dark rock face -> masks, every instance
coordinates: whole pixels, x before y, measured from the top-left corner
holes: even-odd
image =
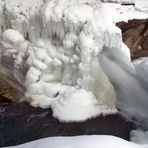
[[[117,136],[128,140],[130,131],[136,127],[133,123],[127,121],[123,118],[118,115],[112,115],[104,117],[103,116],[93,119],[88,120],[84,122],[78,123],[62,123],[52,117],[52,111],[49,109],[34,108],[30,106],[26,103],[22,103],[18,104],[15,104],[7,106],[1,106],[0,109],[0,146],[6,146],[15,145],[30,141],[41,138],[53,136],[67,136],[82,135],[101,134],[105,134]]]
[[[2,74],[1,68],[1,64],[0,66],[0,104],[6,105],[7,104],[15,103],[19,102],[19,98],[20,98],[24,95],[24,91],[25,89],[16,81],[18,80],[13,79],[13,81],[8,77],[6,75]],[[21,92],[19,89],[17,88],[21,88]]]
[[[134,59],[145,56],[148,56],[148,19],[144,19],[146,20],[131,20],[126,23],[127,22],[120,22],[116,24],[122,31],[123,38],[123,42],[130,48],[131,52],[131,58]]]
[[[9,102],[9,103],[14,102],[18,101],[15,99],[17,94],[16,89],[9,84],[5,79],[7,79],[7,77],[5,78],[1,76],[1,72],[0,75],[0,94],[1,98],[0,96],[0,101],[1,105],[3,102],[5,104]]]

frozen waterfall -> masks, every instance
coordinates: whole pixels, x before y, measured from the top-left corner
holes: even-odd
[[[11,77],[17,80],[22,85],[16,88],[18,89],[23,88],[26,102],[35,107],[47,108],[51,107],[53,112],[53,116],[63,121],[80,121],[103,114],[104,115],[113,114],[117,112],[116,105],[126,113],[130,113],[132,115],[138,115],[142,117],[146,117],[147,111],[147,104],[144,103],[147,99],[147,94],[146,89],[141,82],[131,63],[129,49],[123,44],[121,30],[115,26],[115,23],[122,20],[128,21],[127,20],[135,18],[147,18],[147,13],[143,11],[140,12],[136,10],[134,6],[129,6],[125,7],[118,4],[108,4],[95,0],[43,0],[0,0],[0,57],[1,65],[8,65],[7,69],[11,68]],[[112,82],[115,86],[115,90],[112,84]]]

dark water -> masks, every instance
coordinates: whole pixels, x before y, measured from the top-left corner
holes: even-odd
[[[70,136],[79,135],[104,134],[117,136],[122,138],[128,140],[130,135],[130,130],[135,129],[135,125],[132,123],[127,121],[123,118],[117,114],[104,117],[103,116],[93,119],[88,120],[84,122],[78,123],[62,123],[52,117],[52,111],[49,109],[34,108],[30,106],[26,103],[21,103],[19,104],[15,104],[11,105],[3,106],[0,107],[0,146],[9,146],[19,144],[37,139],[45,137],[56,136]]]

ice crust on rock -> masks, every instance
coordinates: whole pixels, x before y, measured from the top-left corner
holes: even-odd
[[[27,100],[32,106],[46,108],[51,107],[53,111],[53,116],[63,121],[78,121],[87,119],[101,114],[105,115],[115,113],[116,111],[116,97],[114,89],[108,78],[101,68],[98,57],[104,46],[111,48],[116,47],[115,53],[119,51],[122,53],[121,58],[125,61],[130,61],[130,55],[129,50],[122,42],[121,30],[114,25],[115,21],[120,20],[120,16],[126,20],[124,16],[120,15],[120,10],[117,14],[117,8],[122,6],[108,6],[100,1],[94,0],[34,0],[30,1],[26,0],[0,0],[0,25],[0,29],[1,39],[0,44],[1,48],[1,60],[8,57],[14,61],[11,63],[14,68],[13,74],[15,75],[19,82],[23,83],[27,90],[25,94]],[[114,8],[116,19],[114,17],[113,13],[111,13]],[[132,11],[136,11],[133,7]],[[147,15],[143,14],[144,18]],[[16,72],[20,71],[19,74]]]

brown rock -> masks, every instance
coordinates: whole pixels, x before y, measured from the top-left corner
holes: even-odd
[[[16,101],[17,90],[9,83],[8,82],[8,81],[4,79],[4,78],[0,76],[0,96],[2,96],[2,98],[0,98],[0,102],[2,103],[11,102],[16,102],[17,100]]]
[[[142,20],[137,20],[133,19],[135,20],[131,20],[126,23],[127,22],[120,22],[116,24],[122,31],[123,41],[130,49],[131,51],[131,56],[132,60],[140,57],[147,56],[148,56],[148,19]]]
[[[5,75],[2,74],[0,70],[0,105],[5,104],[7,104],[19,102],[20,98],[24,95],[23,88],[24,87],[21,87],[15,79],[13,80]]]

